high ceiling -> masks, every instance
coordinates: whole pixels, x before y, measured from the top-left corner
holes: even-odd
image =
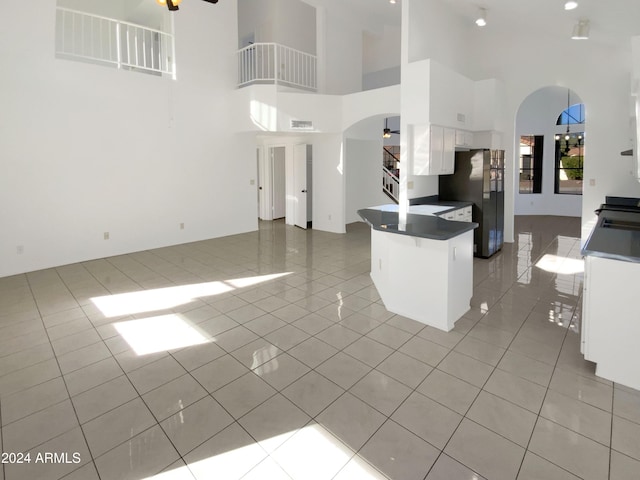
[[[480,7],[487,9],[488,19],[487,31],[495,30],[504,33],[520,34],[524,33],[569,38],[574,25],[582,18],[590,19],[590,40],[599,43],[615,45],[622,39],[635,35],[640,35],[640,0],[578,0],[579,6],[573,11],[564,11],[565,0],[419,0],[423,1],[440,1],[447,5],[465,21],[469,22],[470,28],[476,28],[473,24]],[[401,25],[401,7],[403,0],[397,0],[396,5],[391,5],[388,0],[338,0],[338,4],[351,10],[376,17],[378,21],[388,25]],[[331,9],[337,0],[315,0],[315,3],[328,4]]]

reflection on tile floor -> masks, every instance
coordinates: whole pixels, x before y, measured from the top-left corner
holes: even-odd
[[[625,480],[640,478],[640,393],[596,377],[592,363],[584,361],[579,351],[582,279],[580,264],[578,219],[553,217],[517,217],[515,242],[489,260],[475,259],[473,307],[448,334],[386,311],[370,279],[369,227],[351,224],[346,235],[300,230],[277,222],[262,222],[257,232],[103,259],[0,279],[0,451],[31,454],[31,463],[4,463],[0,479],[304,479],[600,479]],[[59,454],[47,463],[35,461],[46,452]]]

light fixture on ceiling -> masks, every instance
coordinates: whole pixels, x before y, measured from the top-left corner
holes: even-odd
[[[164,6],[166,5],[170,11],[174,11],[179,10],[178,6],[181,2],[183,0],[156,0],[156,1],[159,5]]]
[[[581,19],[574,25],[573,32],[571,38],[574,40],[585,40],[589,38],[590,23],[588,19]]]
[[[183,1],[181,0],[156,0],[156,1],[159,5],[164,6],[166,5],[169,11],[175,11],[179,10],[179,9],[178,5]],[[219,0],[203,0],[206,2],[214,4],[217,4]]]
[[[398,2],[395,0],[389,0],[389,3],[391,4],[395,4]]]
[[[564,8],[566,10],[572,10],[578,7],[578,2],[576,1],[570,0],[565,3]]]
[[[385,118],[385,127],[383,130],[383,138],[391,138],[391,134],[398,134],[401,132],[398,130],[392,130],[389,128],[388,127],[388,120],[389,119]]]
[[[486,20],[487,16],[487,11],[485,8],[481,8],[480,7],[478,16],[475,21],[476,25],[482,27],[486,26],[487,22]]]

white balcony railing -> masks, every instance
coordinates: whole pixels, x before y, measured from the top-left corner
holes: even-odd
[[[58,7],[56,19],[56,57],[107,65],[159,75],[165,74],[173,76],[175,71],[174,56],[174,40],[173,35],[143,26],[70,9]]]
[[[257,83],[270,84],[279,84],[313,91],[317,91],[317,60],[315,56],[294,49],[286,46],[273,43],[256,43],[239,50],[237,54],[238,62],[238,87]]]

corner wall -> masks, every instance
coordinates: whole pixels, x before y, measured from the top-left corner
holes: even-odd
[[[0,126],[0,181],[0,222],[4,231],[0,238],[0,277],[80,261],[255,230],[257,226],[255,187],[249,181],[256,178],[255,148],[245,135],[232,132],[225,117],[232,107],[231,92],[235,88],[236,12],[235,1],[213,5],[203,2],[190,2],[174,14],[178,81],[54,58],[55,4],[46,0],[7,3],[4,13],[8,19],[0,32],[0,55],[12,74],[4,76],[0,97],[3,113]],[[109,232],[110,240],[103,240],[104,232]],[[216,45],[206,51],[202,45]]]

